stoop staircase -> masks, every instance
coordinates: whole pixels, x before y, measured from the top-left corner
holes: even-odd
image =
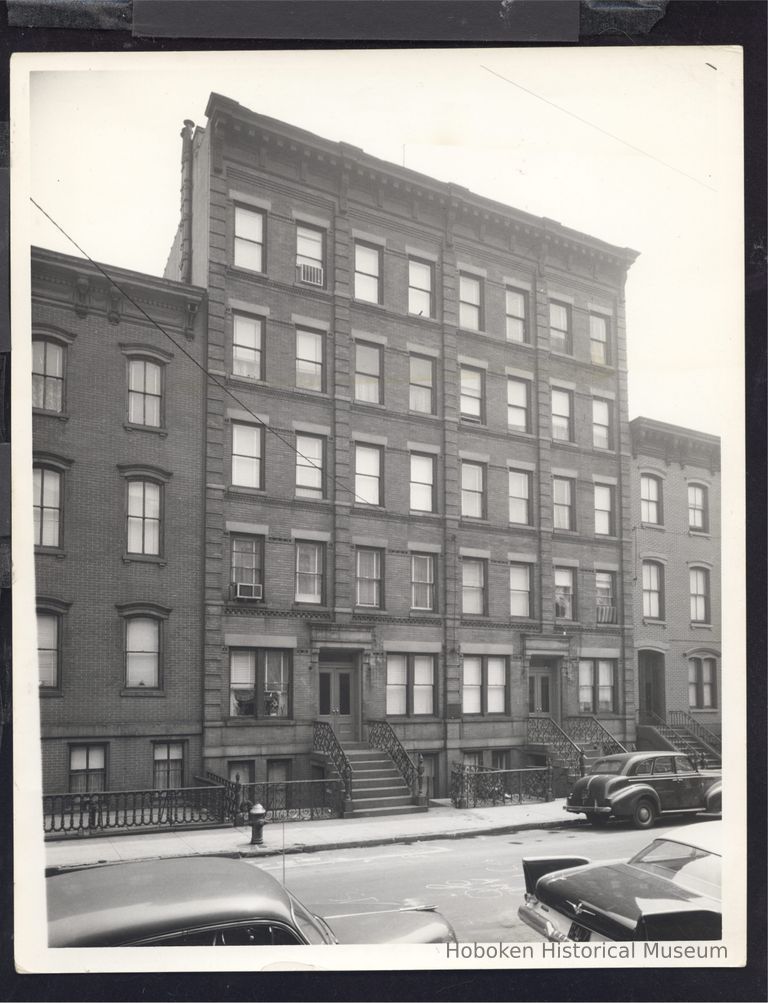
[[[414,804],[414,796],[388,752],[372,748],[366,743],[344,743],[343,748],[352,769],[351,788],[353,807],[351,817],[370,817],[413,813],[426,811],[428,806]]]
[[[721,769],[721,739],[686,713],[673,711],[669,715],[668,722],[655,715],[650,716],[650,725],[655,731],[671,748],[695,758],[701,769]]]

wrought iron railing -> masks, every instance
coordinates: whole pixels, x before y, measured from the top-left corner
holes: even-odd
[[[604,605],[598,600],[596,608],[596,620],[597,624],[615,624],[617,619],[616,615],[617,611],[616,607],[612,605]]]
[[[418,752],[416,764],[411,758],[408,752],[402,745],[395,731],[386,720],[370,720],[366,722],[368,727],[368,742],[371,747],[387,752],[406,783],[411,789],[414,798],[423,798],[424,767],[422,754]]]
[[[722,753],[722,746],[720,737],[702,724],[691,715],[682,711],[670,711],[669,716],[669,722],[674,727],[682,727],[688,730],[714,754],[719,757]]]
[[[346,801],[351,803],[352,797],[351,789],[352,771],[350,763],[330,724],[325,721],[313,721],[313,751],[327,756],[336,770],[342,782]]]
[[[266,811],[266,821],[308,821],[341,817],[343,812],[344,790],[340,780],[327,779],[325,780],[303,780],[279,782],[247,783],[239,786],[244,812],[256,804],[261,804]]]
[[[228,819],[224,788],[207,786],[203,787],[156,790],[122,791],[43,795],[44,833],[49,834],[76,834],[83,835],[106,831],[126,829],[162,829],[180,826],[221,825]]]
[[[493,770],[482,767],[454,762],[451,767],[451,778],[450,797],[454,807],[465,808],[496,806],[534,800],[552,801],[552,767],[500,770]]]
[[[599,720],[592,716],[567,716],[563,722],[565,730],[571,739],[578,743],[593,745],[599,747],[602,755],[627,752],[626,747],[613,736],[602,724]]]
[[[583,753],[579,746],[556,723],[551,717],[529,717],[527,725],[527,743],[532,744],[544,744],[555,754],[556,758],[571,771],[580,772]]]
[[[666,740],[671,749],[687,755],[692,759],[695,765],[708,765],[706,761],[706,754],[702,754],[701,747],[693,734],[686,734],[687,726],[680,725],[673,727],[658,715],[650,711],[645,714],[646,719],[662,738]],[[710,754],[718,760],[719,756],[710,749]]]

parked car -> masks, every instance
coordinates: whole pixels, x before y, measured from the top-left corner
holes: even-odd
[[[630,820],[638,828],[650,828],[658,816],[680,813],[720,813],[722,794],[721,774],[716,771],[699,771],[687,755],[665,750],[653,752],[625,753],[607,756],[595,762],[587,774],[576,781],[564,807],[566,811],[585,815],[593,825],[604,825],[612,818]]]
[[[308,909],[274,878],[246,861],[214,857],[186,857],[112,864],[59,872],[47,878],[49,947],[308,945],[313,944],[443,943],[457,940],[451,925],[429,906],[332,919],[331,925]]]
[[[590,863],[587,858],[524,858],[525,900],[518,913],[522,920],[550,942],[676,940],[718,940],[722,934],[721,905],[721,822],[711,821],[683,827],[659,836],[627,862]]]

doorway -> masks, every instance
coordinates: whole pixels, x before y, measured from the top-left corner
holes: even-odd
[[[549,661],[531,661],[528,674],[528,712],[531,717],[548,717],[559,720],[557,692],[557,673],[555,665]]]
[[[357,741],[359,736],[359,726],[357,681],[358,675],[354,661],[349,658],[343,660],[335,659],[326,660],[321,657],[318,684],[318,719],[326,721],[330,724],[337,738],[341,743]]]
[[[644,724],[654,724],[657,718],[666,721],[665,680],[665,659],[663,653],[650,650],[639,650],[638,655],[638,701],[639,723]]]

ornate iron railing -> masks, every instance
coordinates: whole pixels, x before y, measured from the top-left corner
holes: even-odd
[[[722,753],[721,737],[703,725],[691,715],[682,711],[670,711],[669,716],[670,724],[674,727],[683,727],[689,731],[716,756],[720,757]]]
[[[366,722],[368,729],[368,742],[371,747],[387,752],[402,776],[405,782],[411,789],[414,798],[422,798],[423,794],[424,772],[423,758],[421,753],[417,753],[417,763],[413,761],[407,751],[402,745],[395,731],[386,720],[370,720]]]
[[[349,761],[330,724],[324,721],[314,721],[313,726],[313,752],[327,755],[342,780],[345,800],[350,803],[352,799],[351,789],[352,769]]]
[[[626,747],[613,736],[602,724],[599,720],[592,716],[572,716],[564,719],[563,723],[565,730],[571,739],[575,742],[598,746],[602,755],[627,752]]]
[[[184,826],[220,825],[228,819],[224,788],[209,786],[205,787],[152,790],[99,792],[43,795],[44,833],[49,834],[73,834],[84,835],[113,830],[132,829],[162,829]]]
[[[247,783],[239,786],[242,797],[241,805],[244,815],[254,804],[261,804],[266,811],[266,821],[308,821],[341,817],[343,812],[344,790],[342,783],[338,780],[306,780],[260,783]]]
[[[451,778],[450,797],[454,807],[463,808],[488,807],[534,800],[552,801],[552,767],[503,770],[493,770],[461,763],[453,763],[451,767]]]
[[[666,723],[666,721],[653,712],[647,712],[646,717],[660,736],[666,740],[672,749],[689,756],[696,766],[700,765],[707,766],[706,755],[701,752],[701,748],[696,737],[691,733],[686,734],[687,726],[674,727]],[[711,755],[719,760],[719,756],[713,750],[709,750]]]
[[[529,717],[527,725],[527,740],[529,744],[543,744],[549,747],[560,761],[571,771],[580,772],[583,754],[580,748],[556,723],[551,717]]]

